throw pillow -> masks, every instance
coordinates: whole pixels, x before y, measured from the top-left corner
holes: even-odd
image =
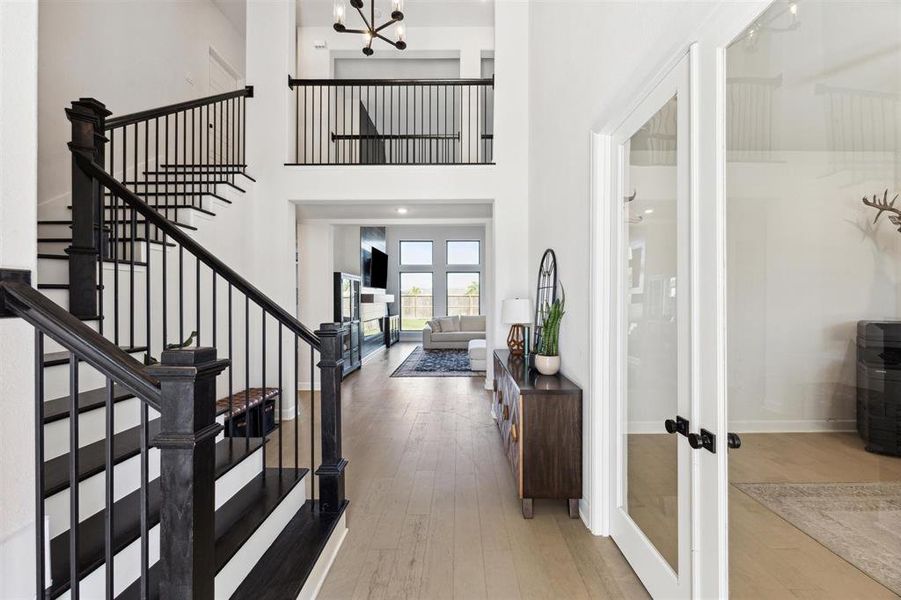
[[[460,321],[458,316],[453,316],[451,317],[441,317],[437,319],[441,327],[441,332],[456,332],[460,331]]]
[[[430,320],[425,323],[429,326],[433,333],[439,333],[442,331],[440,322],[436,319],[432,319],[434,320]]]

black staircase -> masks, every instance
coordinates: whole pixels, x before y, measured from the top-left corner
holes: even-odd
[[[245,100],[252,97],[252,87],[234,92],[116,118],[96,99],[80,99],[67,112],[72,125],[72,219],[39,223],[64,232],[38,239],[44,244],[69,243],[63,254],[39,254],[39,265],[67,261],[68,281],[42,282],[36,291],[21,272],[0,270],[0,317],[21,317],[35,328],[36,423],[37,597],[170,598],[214,598],[216,579],[268,518],[275,518],[283,503],[300,502],[283,521],[272,547],[256,564],[239,565],[245,575],[228,592],[252,598],[266,585],[298,594],[344,510],[344,459],[341,452],[341,324],[326,323],[313,332],[190,236],[191,226],[179,221],[179,212],[206,209],[209,198],[228,201],[221,190],[243,191],[236,178],[253,183],[245,167]],[[307,457],[301,451],[299,382],[310,383],[304,394],[309,430]],[[238,477],[228,485],[239,490],[217,500],[217,481]],[[67,294],[68,310],[40,293]],[[306,497],[291,494],[305,480]],[[309,365],[300,365],[301,348],[309,355]],[[45,537],[49,540],[49,563],[44,559]],[[275,548],[293,547],[296,551],[272,553]],[[318,436],[315,427],[317,401],[320,414]],[[43,516],[53,513],[48,531]],[[315,391],[316,370],[322,389]]]

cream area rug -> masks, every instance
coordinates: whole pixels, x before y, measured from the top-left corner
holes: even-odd
[[[901,595],[901,481],[876,483],[795,484],[775,483],[747,484],[733,484],[738,488],[859,569],[897,594]]]

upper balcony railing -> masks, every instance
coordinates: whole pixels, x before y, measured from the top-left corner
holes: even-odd
[[[493,110],[494,78],[484,79],[381,79],[289,79],[289,87],[294,90],[296,113],[296,137],[294,165],[460,165],[493,164]]]

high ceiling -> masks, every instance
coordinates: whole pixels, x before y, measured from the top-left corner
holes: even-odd
[[[494,0],[404,0],[405,20],[412,26],[434,27],[438,26],[447,27],[490,27],[494,25]],[[297,0],[297,21],[299,26],[331,26],[333,22],[333,0]],[[385,20],[390,13],[391,0],[375,0],[377,13],[381,11],[382,16],[381,20]],[[365,0],[366,11],[369,6],[369,0]]]

